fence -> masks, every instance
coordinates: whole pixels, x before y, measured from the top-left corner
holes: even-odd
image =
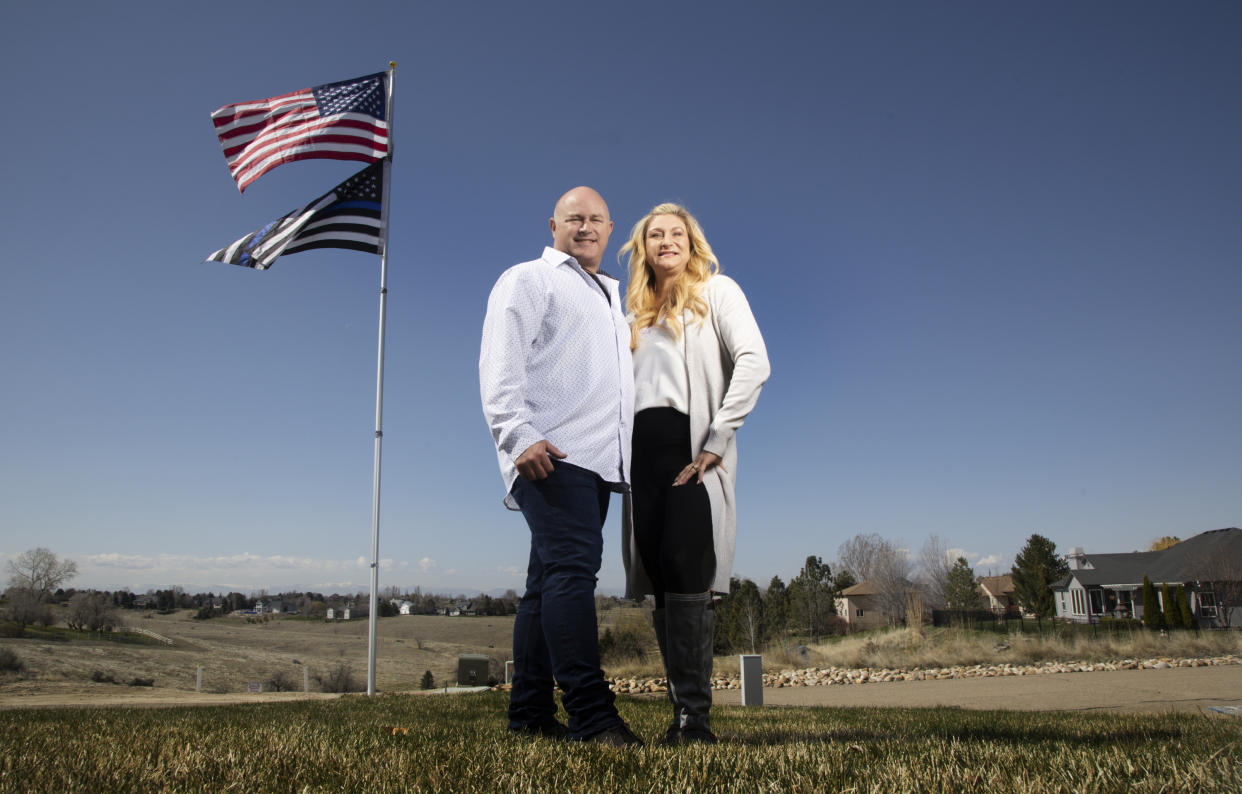
[[[1022,633],[1052,636],[1088,635],[1093,637],[1129,636],[1145,630],[1140,621],[1107,619],[1090,623],[1071,623],[1044,617],[1043,621],[1013,613],[996,613],[990,610],[932,610],[932,622],[934,626],[953,627],[979,631],[989,631],[999,634]]]
[[[155,632],[144,628],[127,626],[122,628],[123,631],[142,634],[167,645],[173,645],[174,641],[171,639]]]

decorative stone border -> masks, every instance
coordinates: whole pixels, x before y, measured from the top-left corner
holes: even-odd
[[[1104,662],[1044,662],[1029,664],[1006,664],[900,669],[872,668],[808,668],[763,674],[763,687],[768,688],[841,685],[982,677],[1003,677],[1143,669],[1165,669],[1179,667],[1195,667],[1242,664],[1242,657],[1231,655],[1184,659],[1164,657],[1145,659],[1126,659]],[[667,692],[665,678],[634,679],[636,678],[608,680],[612,692],[631,694]],[[734,675],[713,677],[712,688],[716,690],[740,690],[740,677]]]

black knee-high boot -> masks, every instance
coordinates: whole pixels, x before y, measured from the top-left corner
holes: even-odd
[[[716,739],[710,728],[712,654],[715,613],[711,606],[711,593],[686,594],[666,593],[663,620],[666,635],[664,653],[665,665],[674,712],[673,726],[669,730],[668,741],[715,743]]]
[[[667,632],[664,608],[655,608],[652,613],[652,622],[665,671],[668,698],[673,707],[675,717],[666,732],[665,741],[669,743],[675,743],[680,738],[680,728],[676,715],[678,711],[676,698],[669,674]]]

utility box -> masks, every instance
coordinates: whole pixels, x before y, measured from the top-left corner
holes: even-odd
[[[743,706],[763,706],[762,673],[762,660],[760,655],[743,654],[739,656],[739,660],[741,683],[741,697]]]
[[[459,654],[457,682],[462,686],[488,686],[490,658],[485,654]]]

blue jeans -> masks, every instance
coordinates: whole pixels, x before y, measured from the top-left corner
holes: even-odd
[[[553,695],[554,677],[564,691],[562,701],[569,716],[570,738],[585,738],[622,722],[614,705],[615,697],[604,680],[599,660],[594,594],[602,558],[602,532],[611,489],[596,473],[558,460],[552,474],[540,481],[516,480],[512,493],[531,530],[531,548],[525,592],[520,602],[514,628],[515,669],[508,715],[510,729],[536,725],[554,718],[557,708]]]

